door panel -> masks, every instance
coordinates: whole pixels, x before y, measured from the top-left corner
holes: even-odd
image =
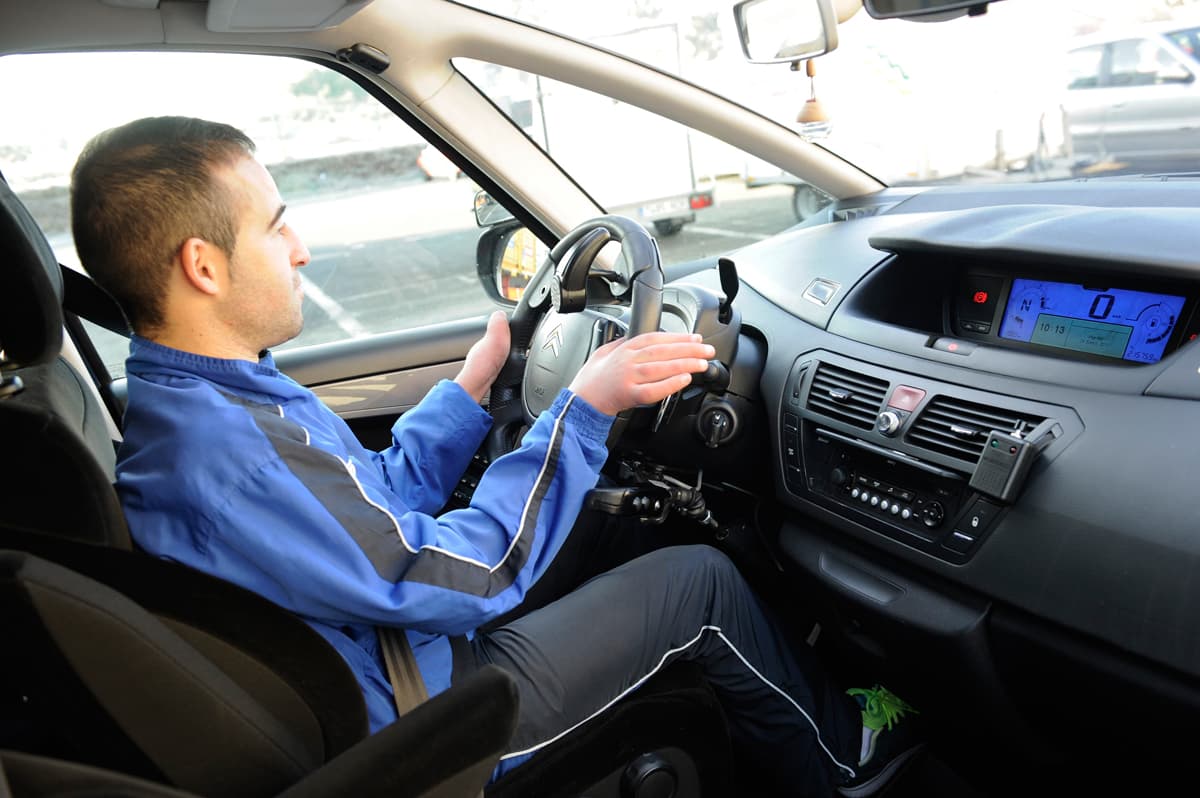
[[[400,414],[411,407],[441,379],[452,379],[459,369],[470,346],[482,336],[486,327],[486,318],[482,317],[302,349],[279,352],[276,356],[277,365],[293,379],[308,386],[347,422],[358,438],[369,448],[378,450],[390,444],[390,426]]]

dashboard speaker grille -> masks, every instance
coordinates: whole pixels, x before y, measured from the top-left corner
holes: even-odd
[[[993,407],[942,395],[934,397],[916,420],[907,436],[909,443],[965,461],[977,462],[991,429],[1006,432],[1031,429],[1044,419],[1040,416]]]
[[[820,363],[814,376],[808,397],[807,410],[864,429],[872,429],[889,386],[888,381],[826,363]]]

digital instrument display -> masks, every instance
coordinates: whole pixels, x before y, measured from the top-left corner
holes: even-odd
[[[999,330],[1001,338],[1142,363],[1158,363],[1181,316],[1185,301],[1181,296],[1112,288],[1093,288],[1078,284],[1017,278],[1013,282]]]

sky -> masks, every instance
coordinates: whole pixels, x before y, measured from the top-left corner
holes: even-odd
[[[0,147],[32,149],[31,157],[21,160],[0,148],[5,176],[18,190],[65,183],[71,163],[87,141],[101,131],[146,115],[186,115],[228,122],[244,129],[257,144],[259,156],[265,163],[329,153],[333,135],[358,136],[339,145],[346,149],[375,147],[382,137],[392,144],[416,138],[404,124],[383,113],[342,126],[337,134],[315,119],[304,125],[271,114],[276,108],[303,112],[303,101],[291,102],[291,87],[317,67],[301,60],[248,55],[179,53],[24,54],[0,58],[0,85],[8,108],[39,108],[39,113],[7,115],[0,133]],[[287,102],[264,103],[263,96],[283,98]],[[379,125],[378,116],[392,124]],[[374,103],[369,110],[382,108]]]

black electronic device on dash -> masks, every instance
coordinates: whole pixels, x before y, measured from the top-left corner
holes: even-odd
[[[1012,503],[1018,496],[1031,467],[1043,449],[1061,434],[1061,427],[1052,419],[1046,419],[1026,435],[991,430],[969,483],[971,488],[1007,504]]]

